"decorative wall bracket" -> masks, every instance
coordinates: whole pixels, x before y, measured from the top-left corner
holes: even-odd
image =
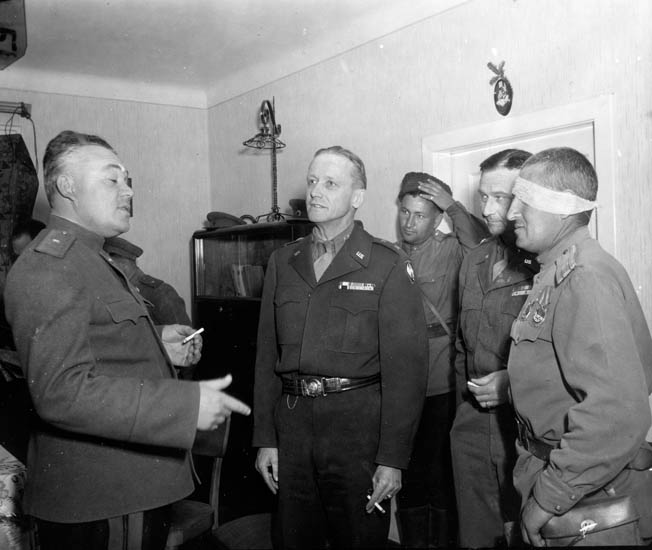
[[[489,81],[490,85],[494,86],[494,90],[493,94],[495,107],[500,115],[505,116],[510,112],[513,100],[513,90],[511,84],[505,75],[504,72],[505,61],[501,61],[497,68],[491,61],[487,63],[488,68],[496,75]]]

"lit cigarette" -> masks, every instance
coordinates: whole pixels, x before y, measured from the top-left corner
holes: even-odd
[[[204,327],[199,329],[190,335],[183,339],[182,344],[185,344],[189,342],[196,336],[200,334],[204,331]]]
[[[467,381],[467,385],[471,387],[477,388],[481,387],[479,385],[471,381]]]
[[[376,502],[375,501],[374,505],[380,512],[384,514],[386,513],[385,509]],[[367,500],[371,500],[371,496],[369,495],[367,495]]]

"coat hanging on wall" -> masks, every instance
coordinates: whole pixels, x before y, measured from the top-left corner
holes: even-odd
[[[25,12],[24,0],[0,0],[0,70],[5,68],[25,55],[27,44]]]
[[[0,135],[0,282],[3,287],[6,275],[11,265],[10,242],[11,235],[16,224],[32,217],[32,213],[38,189],[38,180],[36,171],[22,136],[18,134],[11,134],[7,135]]]

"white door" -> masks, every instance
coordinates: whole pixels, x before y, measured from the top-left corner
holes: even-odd
[[[438,177],[450,185],[455,198],[476,214],[480,215],[479,197],[477,191],[479,179],[479,164],[492,154],[507,148],[518,148],[535,153],[547,148],[565,146],[574,148],[584,154],[595,167],[598,174],[599,184],[598,201],[599,207],[592,217],[590,229],[593,235],[599,238],[604,248],[615,254],[615,234],[613,200],[613,151],[611,143],[611,103],[609,95],[598,99],[513,118],[506,118],[491,124],[486,124],[428,137],[423,140],[423,156],[424,170]]]

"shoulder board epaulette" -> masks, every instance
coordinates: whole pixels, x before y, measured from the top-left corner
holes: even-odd
[[[574,243],[572,246],[565,250],[559,258],[555,262],[556,267],[555,276],[555,281],[558,286],[570,273],[571,273],[576,266],[577,247]]]
[[[68,251],[76,239],[74,235],[66,231],[53,229],[47,234],[39,244],[35,247],[35,251],[47,254],[59,258],[64,258]]]
[[[147,286],[152,288],[156,288],[162,284],[164,282],[161,280],[146,274],[144,274],[139,277],[139,282]]]
[[[374,237],[372,241],[376,244],[379,244],[395,252],[395,253],[399,254],[403,253],[402,249],[396,244],[386,240]]]
[[[295,244],[303,240],[306,237],[299,237],[293,241],[287,242],[282,245],[284,247]]]

